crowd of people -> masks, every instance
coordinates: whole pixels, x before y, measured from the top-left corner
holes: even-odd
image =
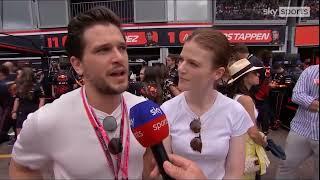
[[[279,125],[279,109],[272,109],[275,100],[279,105],[275,108],[281,108],[283,88],[293,87],[297,80],[293,93],[293,101],[300,105],[293,122],[293,127],[290,132],[285,150],[287,157],[282,163],[277,174],[278,178],[290,177],[299,164],[308,157],[312,156],[319,159],[319,78],[319,64],[304,69],[299,79],[295,79],[287,74],[282,64],[273,62],[271,52],[264,51],[256,56],[250,54],[246,45],[239,44],[232,47],[226,37],[219,31],[207,28],[195,30],[187,39],[180,54],[171,54],[166,57],[165,64],[141,67],[138,81],[129,82],[129,68],[126,44],[121,31],[119,18],[107,8],[97,7],[72,19],[68,26],[68,36],[65,47],[72,66],[78,75],[82,77],[84,84],[78,84],[71,80],[63,67],[59,67],[52,84],[53,96],[56,100],[44,106],[43,89],[34,77],[32,69],[24,67],[14,79],[9,79],[9,68],[5,65],[1,65],[0,77],[1,94],[7,93],[6,100],[1,100],[1,111],[8,113],[0,122],[16,119],[17,138],[13,148],[10,169],[10,178],[39,178],[48,168],[56,179],[96,179],[103,178],[126,179],[157,178],[160,174],[150,150],[141,146],[130,131],[128,112],[133,106],[148,99],[158,103],[165,114],[169,125],[169,135],[163,142],[171,162],[166,161],[163,166],[166,173],[174,179],[254,179],[266,173],[270,161],[265,151],[269,146],[267,136],[270,128],[278,129]],[[16,81],[16,92],[11,94],[9,90],[5,91],[3,87],[8,87]],[[120,141],[120,150],[115,152],[112,141],[116,139]],[[116,127],[111,130],[104,123],[112,120]],[[317,164],[315,170],[315,178],[319,178]]]
[[[76,79],[71,75],[69,70],[70,66],[68,63],[57,63],[53,62],[50,72],[48,83],[45,83],[45,79],[43,71],[36,69],[29,64],[23,64],[18,66],[14,63],[9,61],[0,65],[1,83],[1,123],[0,130],[1,128],[0,142],[10,140],[9,145],[13,145],[22,127],[23,122],[27,117],[27,115],[35,111],[46,103],[52,102],[54,100],[59,98],[63,94],[75,89],[81,85],[76,83]],[[15,137],[9,140],[8,132],[11,128],[14,130]]]
[[[274,0],[270,1],[270,0],[257,1],[251,0],[247,1],[243,0],[238,1],[226,0],[220,0],[216,2],[216,20],[277,20],[284,19],[278,16],[268,15],[264,14],[264,9],[272,9],[276,10],[280,7],[287,7],[289,2],[288,0]]]
[[[178,60],[179,56],[175,54],[169,54],[165,60],[167,65],[160,63],[153,66],[142,66],[139,73],[139,79],[130,81],[128,91],[134,94],[139,96],[143,96],[161,105],[165,101],[169,100],[180,93],[180,90],[177,88],[178,84],[178,72],[177,68]]]

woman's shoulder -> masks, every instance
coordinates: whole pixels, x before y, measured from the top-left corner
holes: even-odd
[[[242,104],[237,101],[226,96],[222,95],[219,101],[219,108],[216,110],[221,114],[227,116],[227,118],[229,121],[231,126],[237,126],[241,127],[241,123],[248,124],[251,126],[252,122],[250,119],[250,117],[246,110],[244,108]],[[246,100],[250,98],[252,102],[252,100],[250,96],[242,95],[238,98],[240,99],[245,98]],[[248,122],[249,123],[244,123],[244,122]]]
[[[243,105],[254,104],[254,102],[252,98],[250,96],[246,95],[239,95],[239,96],[236,100],[241,104]]]
[[[177,116],[182,113],[183,115],[184,111],[182,111],[186,108],[183,108],[184,102],[183,104],[184,97],[183,93],[182,93],[163,103],[160,107],[163,111],[165,114],[170,125],[174,124],[174,122],[178,119]]]
[[[179,106],[181,103],[184,97],[184,93],[183,92],[173,98],[165,102],[161,105],[161,109],[165,110],[168,109],[172,109],[177,110],[175,109],[180,107]]]
[[[237,100],[233,99],[230,98],[220,93],[219,92],[218,99],[219,97],[218,101],[220,102],[217,103],[220,110],[221,109],[223,111],[238,112],[243,110],[243,107],[242,106]],[[241,99],[243,95],[242,95],[238,98]],[[232,114],[234,114],[233,112]]]

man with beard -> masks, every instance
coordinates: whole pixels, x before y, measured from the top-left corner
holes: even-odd
[[[146,151],[135,138],[129,127],[128,113],[131,107],[145,100],[144,98],[136,96],[125,91],[128,85],[128,57],[125,40],[120,28],[120,19],[111,11],[104,7],[97,7],[72,19],[68,26],[68,34],[65,46],[72,65],[76,72],[84,78],[85,85],[60,97],[52,103],[44,106],[34,113],[30,114],[23,124],[23,128],[13,148],[9,172],[11,179],[40,179],[49,172],[54,174],[54,179],[145,179],[155,177],[159,175],[154,163],[150,159],[150,151]],[[171,162],[164,162],[164,170],[172,177],[178,179],[184,179],[188,177],[195,179],[205,179],[204,174],[195,163],[176,155],[170,157]]]
[[[143,101],[145,98],[138,97],[125,91],[128,85],[128,57],[125,40],[120,27],[120,20],[112,11],[103,7],[97,7],[72,19],[69,24],[66,45],[66,49],[71,63],[76,72],[84,77],[85,85],[62,96],[54,102],[43,107],[34,113],[30,114],[24,124],[20,135],[13,148],[9,174],[12,179],[26,178],[31,179],[41,178],[46,169],[52,171],[55,179],[140,179],[146,175],[143,165],[143,157],[145,150],[138,142],[131,131],[129,125],[128,113],[131,107]]]

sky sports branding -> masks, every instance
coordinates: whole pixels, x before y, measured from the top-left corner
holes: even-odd
[[[156,107],[152,107],[152,110],[151,108],[150,113],[154,116],[157,114],[162,114],[162,112],[160,108]]]
[[[310,7],[279,7],[279,9],[270,9],[272,8],[263,9],[263,14],[266,15],[271,15],[275,17],[277,16],[282,17],[310,17]]]
[[[168,136],[169,132],[168,122],[165,115],[158,105],[155,103],[149,100],[147,100],[136,105],[131,108],[130,107],[130,112],[129,116],[130,118],[130,125],[133,133],[137,140],[145,147],[161,142],[162,140]]]
[[[157,104],[149,100],[142,102],[134,106],[130,109],[130,124],[132,128],[135,128],[150,122],[153,121],[162,119],[162,116],[165,116],[163,112]]]
[[[152,125],[154,131],[158,131],[163,127],[168,125],[168,122],[166,118],[164,118],[164,119],[159,122],[158,121],[155,125],[154,123],[153,126]]]
[[[130,109],[130,124],[131,128],[138,128],[141,126],[145,126],[145,125],[150,123],[151,126],[154,131],[158,131],[164,126],[168,124],[165,114],[163,112],[157,104],[149,100],[142,102],[134,106]]]
[[[159,117],[151,122],[145,124],[137,128],[133,128],[133,132],[134,136],[138,139],[139,138],[143,138],[143,137],[145,133],[151,135],[149,134],[153,134],[158,135],[155,133],[159,132],[161,133],[162,128],[163,128],[167,129],[164,131],[168,131],[168,122],[165,116],[163,115]],[[152,124],[152,128],[151,126]],[[132,129],[132,126],[131,127]]]

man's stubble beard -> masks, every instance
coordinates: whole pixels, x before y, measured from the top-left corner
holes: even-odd
[[[106,95],[118,95],[122,93],[127,90],[128,86],[128,78],[125,83],[125,84],[118,88],[115,88],[113,87],[102,78],[93,78],[89,75],[85,76],[90,78],[87,79],[89,80],[93,87],[94,88],[100,93]]]
[[[117,88],[117,89],[110,86],[110,84],[105,83],[101,83],[97,82],[99,83],[94,82],[94,86],[97,90],[99,92],[102,94],[107,95],[117,95],[122,93],[127,90],[128,86],[128,82],[122,87]]]

